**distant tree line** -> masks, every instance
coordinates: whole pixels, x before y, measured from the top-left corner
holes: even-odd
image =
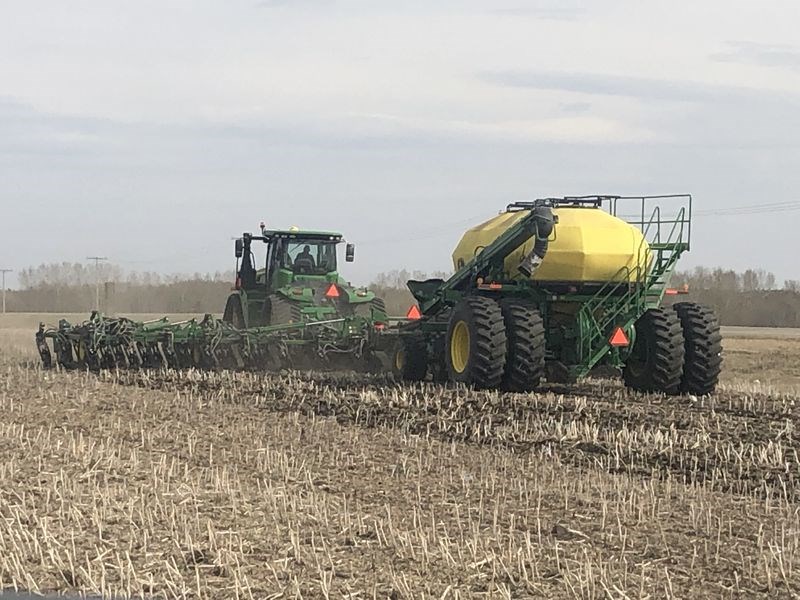
[[[762,269],[749,269],[741,273],[720,268],[712,269],[698,267],[692,271],[675,273],[671,282],[677,286],[688,285],[690,294],[677,297],[678,301],[686,299],[714,307],[722,323],[728,325],[779,327],[800,327],[800,280],[786,280],[781,288],[777,285],[775,275]]]
[[[671,284],[676,287],[689,286],[689,294],[675,297],[679,300],[697,301],[715,308],[723,324],[750,326],[800,327],[800,280],[787,280],[780,288],[773,274],[762,269],[750,269],[740,273],[732,270],[699,267],[693,270],[675,273]],[[113,313],[221,313],[234,279],[233,272],[217,272],[212,274],[166,275],[149,272],[125,272],[117,265],[100,263],[100,310]],[[8,292],[7,307],[11,312],[47,312],[64,313],[87,312],[94,308],[96,272],[93,264],[65,263],[41,265],[22,270],[19,274],[20,289]],[[379,274],[369,287],[386,300],[388,312],[393,315],[404,315],[415,301],[405,285],[409,279],[446,278],[449,274],[441,272],[427,273],[400,269]]]
[[[94,308],[96,296],[96,281],[100,281],[100,309],[109,313],[221,313],[234,279],[233,273],[193,274],[164,275],[152,272],[125,272],[118,266],[102,262],[97,273],[93,265],[63,262],[43,265],[22,270],[18,277],[20,289],[9,292],[7,300],[7,310],[14,312],[49,312],[64,313],[87,312]]]
[[[699,267],[691,271],[677,272],[672,277],[671,286],[677,288],[687,285],[689,289],[688,295],[668,296],[668,301],[693,301],[713,307],[717,312],[721,322],[726,325],[778,327],[800,327],[800,280],[788,280],[779,288],[774,274],[762,269],[749,269],[740,273],[728,269]],[[389,310],[392,314],[403,315],[414,300],[404,283],[409,279],[425,279],[424,273],[397,270],[378,275],[372,287],[386,299]],[[435,273],[431,277],[448,277],[446,273]]]

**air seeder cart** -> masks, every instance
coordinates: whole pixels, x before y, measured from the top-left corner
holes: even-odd
[[[714,390],[720,374],[721,340],[717,319],[710,309],[688,302],[667,305],[664,297],[675,292],[667,286],[680,256],[690,248],[692,198],[688,195],[639,197],[603,196],[552,198],[510,204],[503,213],[466,232],[453,254],[455,273],[447,280],[410,281],[407,285],[419,303],[421,318],[401,326],[393,360],[395,371],[405,380],[421,380],[430,374],[441,380],[451,380],[479,387],[523,391],[533,390],[543,381],[574,381],[601,365],[622,371],[626,386],[642,391],[706,394]]]

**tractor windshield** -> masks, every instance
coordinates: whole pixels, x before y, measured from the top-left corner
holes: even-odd
[[[285,243],[281,263],[282,267],[292,270],[296,275],[325,275],[336,270],[337,266],[336,243],[328,240],[302,240]]]

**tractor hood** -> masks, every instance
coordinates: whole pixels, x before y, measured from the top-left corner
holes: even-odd
[[[333,282],[319,278],[297,278],[290,284],[280,288],[276,292],[293,301],[320,306],[345,303],[350,304],[358,304],[371,302],[375,298],[375,294],[365,288],[355,288],[342,281]]]

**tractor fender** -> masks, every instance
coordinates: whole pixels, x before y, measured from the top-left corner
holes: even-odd
[[[295,286],[289,286],[275,289],[273,293],[274,293],[294,302],[313,304],[315,303],[313,292],[311,288]],[[302,290],[302,294],[296,293],[296,290]]]
[[[339,292],[349,304],[363,304],[372,302],[376,297],[374,292],[361,288],[358,289],[350,287],[346,287],[340,284],[339,286]]]

